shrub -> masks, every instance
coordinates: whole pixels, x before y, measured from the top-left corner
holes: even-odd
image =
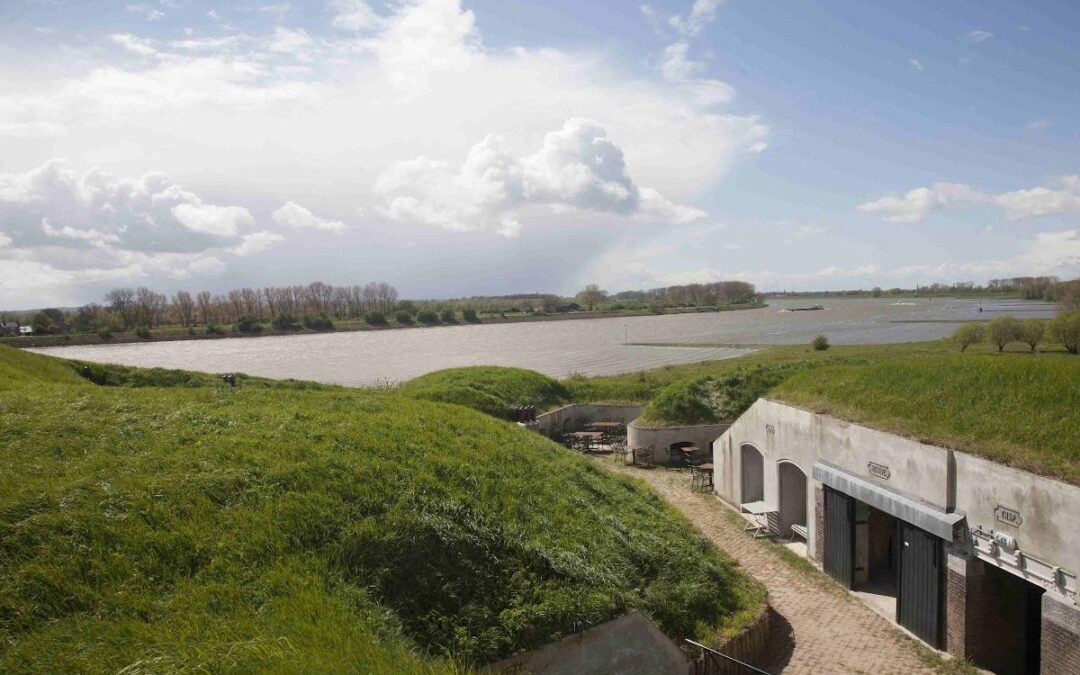
[[[811,344],[812,348],[817,351],[824,351],[829,349],[830,345],[826,336],[819,334],[812,339]]]
[[[256,334],[262,332],[262,325],[252,318],[251,317],[243,316],[238,319],[235,328],[236,331],[244,334]]]
[[[147,326],[143,325],[139,325],[134,331],[137,336],[142,339],[151,339],[152,337],[150,330]]]
[[[332,331],[335,327],[331,319],[324,315],[319,315],[315,316],[311,315],[305,315],[303,319],[303,326],[309,329],[319,331]]]
[[[428,310],[422,310],[416,315],[417,321],[426,325],[433,325],[438,323],[439,321],[438,315],[434,311]]]
[[[412,316],[408,311],[400,310],[395,313],[395,320],[398,324],[405,325],[410,325],[414,322]]]
[[[106,341],[110,340],[114,336],[111,330],[107,328],[103,328],[97,332],[100,339]]]
[[[990,342],[997,347],[999,352],[1002,352],[1005,346],[1020,339],[1020,323],[1013,316],[1001,316],[990,321],[987,327],[987,332]]]
[[[472,308],[466,308],[462,310],[462,316],[465,321],[471,323],[478,323],[479,321],[476,310]]]
[[[1050,324],[1050,335],[1064,346],[1069,353],[1075,354],[1080,353],[1080,310],[1061,312]]]
[[[986,330],[983,325],[976,323],[969,323],[961,326],[955,330],[952,336],[952,340],[958,344],[962,353],[970,346],[985,341]]]
[[[224,330],[218,326],[214,324],[207,324],[206,329],[207,334],[215,335],[224,334]]]
[[[455,315],[453,309],[444,309],[440,314],[440,320],[445,323],[455,323]]]
[[[1032,319],[1021,322],[1019,329],[1019,340],[1024,343],[1028,344],[1032,353],[1036,352],[1038,346],[1043,340],[1045,332],[1045,326],[1042,320],[1035,319]]]
[[[279,314],[271,321],[273,328],[280,330],[300,330],[302,327],[299,321],[294,316],[287,314]]]
[[[377,326],[383,326],[388,324],[387,319],[383,313],[376,311],[366,313],[364,320],[367,324]]]
[[[396,309],[399,311],[406,312],[412,315],[417,315],[417,309],[415,305],[416,304],[409,300],[402,300],[396,304]]]

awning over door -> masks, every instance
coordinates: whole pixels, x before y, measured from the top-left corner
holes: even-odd
[[[813,467],[813,478],[834,489],[844,493],[891,515],[950,542],[954,540],[955,525],[965,519],[964,513],[946,513],[912,499],[891,491],[842,469],[818,461]]]

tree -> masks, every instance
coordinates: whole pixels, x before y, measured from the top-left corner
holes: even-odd
[[[1020,324],[1013,316],[1001,316],[990,321],[987,327],[987,332],[990,342],[997,347],[999,352],[1002,352],[1005,346],[1020,339]]]
[[[871,292],[873,298],[879,298],[883,296],[883,291],[881,287],[874,287]]]
[[[1069,353],[1076,354],[1080,351],[1080,309],[1061,313],[1050,322],[1050,333],[1052,337],[1063,345]]]
[[[208,291],[202,291],[197,294],[196,299],[201,320],[202,323],[207,325],[213,322],[213,305],[211,295]]]
[[[953,333],[952,338],[960,347],[961,354],[970,346],[983,342],[986,336],[986,330],[983,325],[976,323],[969,323],[961,326]]]
[[[830,346],[827,337],[824,335],[818,334],[820,335],[815,336],[811,342],[813,349],[817,351],[824,351],[828,350]]]
[[[172,303],[173,311],[178,322],[184,327],[188,327],[194,325],[195,303],[190,293],[186,291],[179,291],[173,296]]]
[[[606,292],[600,289],[598,285],[594,284],[590,284],[577,294],[576,301],[590,311],[606,297]]]
[[[164,294],[157,293],[146,287],[140,287],[136,292],[135,298],[137,323],[151,328],[162,323],[162,319],[168,303],[167,298]]]
[[[1032,353],[1036,352],[1038,344],[1043,340],[1045,329],[1043,321],[1036,319],[1032,319],[1021,322],[1019,330],[1019,337],[1020,341],[1028,344]]]
[[[129,329],[135,322],[135,291],[128,288],[117,288],[109,291],[105,296],[105,300],[121,321],[123,325],[124,329]]]

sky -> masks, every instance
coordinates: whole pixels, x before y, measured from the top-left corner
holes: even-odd
[[[407,297],[432,298],[525,292],[574,292],[590,282],[612,291],[731,279],[750,281],[763,290],[818,290],[976,281],[1023,275],[1080,276],[1080,6],[1073,2],[654,0],[646,3],[611,0],[363,0],[216,2],[193,0],[0,0],[0,307],[17,309],[98,301],[110,287],[145,285],[167,293],[323,281],[339,285],[386,280]]]

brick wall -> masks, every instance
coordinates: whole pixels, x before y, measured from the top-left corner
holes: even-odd
[[[1073,675],[1080,672],[1080,610],[1069,606],[1047,594],[1043,597],[1042,606],[1041,669],[1042,675]]]
[[[947,557],[945,604],[946,636],[946,652],[963,658],[968,655],[967,630],[968,575],[972,564],[970,558],[949,553]]]
[[[825,508],[824,487],[815,487],[815,505],[814,512],[815,524],[814,545],[812,551],[808,546],[808,553],[818,565],[823,565],[825,554]]]

